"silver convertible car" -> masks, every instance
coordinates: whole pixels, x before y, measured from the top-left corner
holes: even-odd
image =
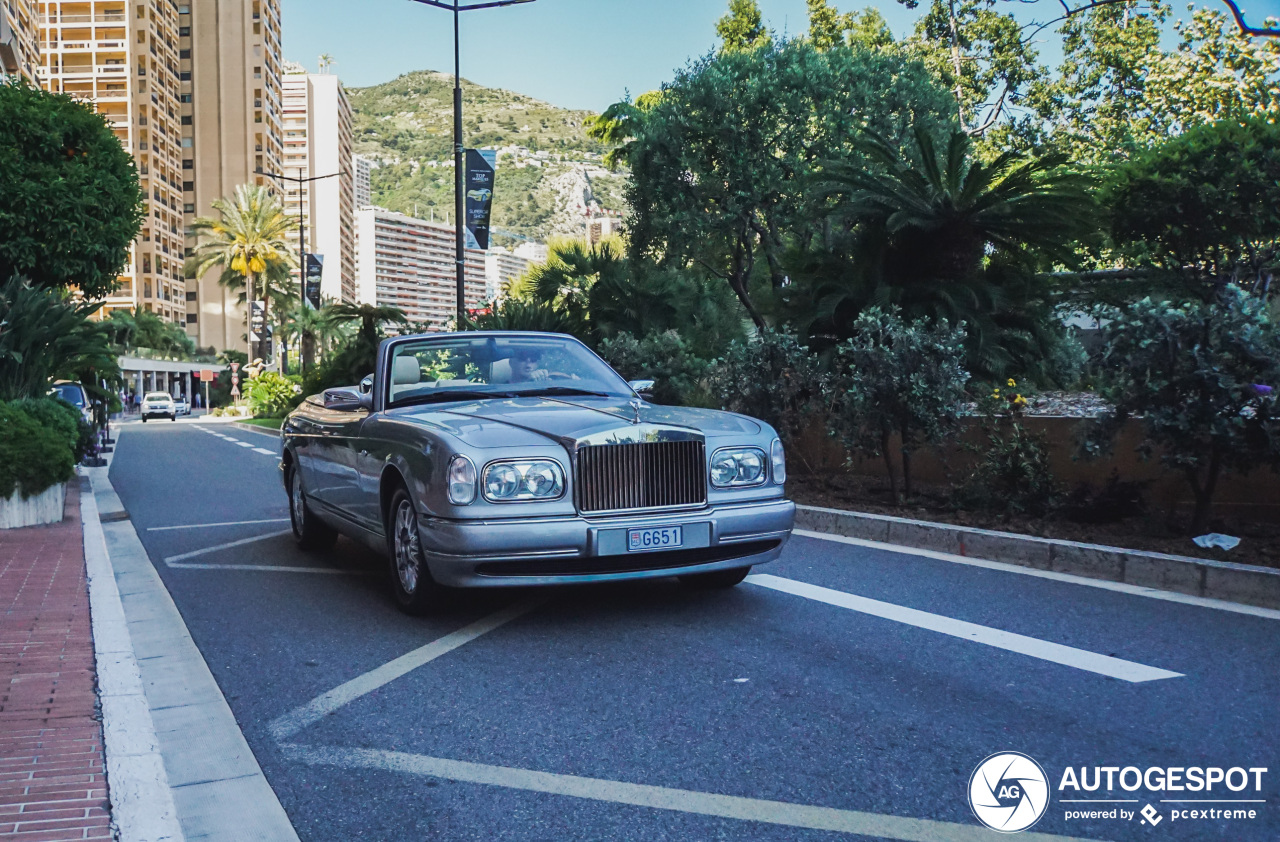
[[[565,335],[517,332],[470,332],[399,337],[381,343],[375,372],[358,385],[307,398],[284,422],[281,466],[295,535],[302,548],[328,548],[340,532],[388,555],[394,595],[403,609],[416,613],[440,605],[451,587],[543,585],[674,576],[695,587],[730,587],[742,581],[751,566],[776,559],[793,528],[794,504],[784,497],[785,457],[776,432],[764,422],[727,412],[651,404],[580,341]]]

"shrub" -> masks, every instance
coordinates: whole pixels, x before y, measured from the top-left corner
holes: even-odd
[[[1246,473],[1260,465],[1280,466],[1280,432],[1275,389],[1280,388],[1280,334],[1269,320],[1264,302],[1229,284],[1210,301],[1178,305],[1146,298],[1124,309],[1100,308],[1097,316],[1110,320],[1101,354],[1102,381],[1099,393],[1114,409],[1097,421],[1084,445],[1090,454],[1104,453],[1127,418],[1140,417],[1145,433],[1137,451],[1147,459],[1158,449],[1162,463],[1185,476],[1196,500],[1191,529],[1198,533],[1206,530],[1216,485],[1223,472]]]
[[[272,371],[265,371],[247,382],[246,392],[250,409],[254,415],[265,417],[282,417],[293,407],[295,396],[301,392],[301,387],[297,380]]]
[[[998,387],[978,403],[983,416],[981,427],[987,441],[986,448],[979,448],[979,462],[957,491],[956,500],[962,505],[1001,511],[1006,515],[1019,514],[1043,517],[1051,512],[1061,500],[1062,492],[1049,467],[1047,445],[1044,435],[1030,432],[1022,422],[1026,399],[1016,391],[1017,382],[1009,378],[1004,394]]]
[[[75,465],[71,443],[57,429],[47,426],[15,403],[0,402],[0,498],[7,498],[19,489],[24,499],[39,494],[56,484],[67,481],[73,474]]]
[[[853,322],[854,337],[837,347],[837,390],[840,430],[847,447],[883,457],[893,496],[898,496],[897,478],[890,451],[891,436],[898,435],[904,494],[912,494],[910,459],[913,448],[938,441],[956,425],[965,397],[965,387],[970,377],[963,367],[965,334],[964,325],[952,326],[944,319],[934,323],[924,318],[906,322],[898,309],[868,308]]]
[[[94,441],[94,432],[92,426],[85,422],[79,411],[69,404],[57,398],[48,397],[35,399],[26,399],[14,402],[14,405],[46,427],[56,432],[71,448],[76,462],[81,461],[89,451]]]
[[[715,361],[709,377],[711,391],[723,408],[760,418],[770,424],[789,447],[816,418],[824,418],[827,412],[826,397],[830,384],[830,377],[824,370],[819,359],[792,334],[766,330],[756,340],[733,342],[722,358]]]
[[[702,383],[710,363],[694,355],[688,344],[680,334],[673,330],[638,339],[630,333],[623,332],[600,343],[600,355],[620,374],[628,380],[651,379],[655,381],[654,398],[656,403],[671,405],[710,405],[709,395]]]

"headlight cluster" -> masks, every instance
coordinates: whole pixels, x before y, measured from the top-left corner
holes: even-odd
[[[565,481],[562,468],[556,460],[536,459],[529,460],[502,462],[490,465],[484,472],[483,491],[485,499],[491,502],[511,502],[556,499],[564,493]]]
[[[731,448],[720,450],[713,454],[710,466],[711,483],[717,487],[735,487],[756,485],[764,482],[766,478],[766,458],[763,450],[756,448]]]
[[[458,455],[453,457],[448,466],[446,479],[449,501],[456,505],[467,505],[474,501],[476,496],[476,482],[477,476],[474,464],[465,456]]]

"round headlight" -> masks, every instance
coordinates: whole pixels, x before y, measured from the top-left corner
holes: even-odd
[[[755,451],[745,451],[737,457],[738,474],[737,481],[744,483],[753,483],[758,481],[762,476],[764,464],[761,454]]]
[[[521,476],[514,466],[509,464],[500,464],[486,472],[485,483],[486,496],[492,499],[509,499],[515,496],[521,485]]]
[[[737,475],[737,465],[731,453],[727,452],[720,452],[714,457],[711,466],[711,478],[714,485],[719,486],[726,486],[732,483]]]
[[[541,497],[550,496],[558,492],[557,483],[558,477],[549,465],[543,463],[530,466],[524,477],[524,490],[533,497]]]
[[[447,470],[446,483],[450,502],[456,505],[467,505],[474,501],[476,496],[477,475],[474,465],[466,456],[457,455],[451,460]]]

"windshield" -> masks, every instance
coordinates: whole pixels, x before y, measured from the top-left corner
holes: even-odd
[[[509,334],[496,336],[478,334],[407,342],[395,347],[390,367],[389,407],[446,400],[467,400],[533,395],[632,397],[633,392],[622,378],[584,346],[573,339],[551,336]]]
[[[148,393],[145,398],[146,401],[163,402],[171,400],[171,397],[166,393]]]
[[[56,385],[53,390],[60,399],[78,408],[84,408],[85,404],[82,390],[79,385],[70,383]]]

